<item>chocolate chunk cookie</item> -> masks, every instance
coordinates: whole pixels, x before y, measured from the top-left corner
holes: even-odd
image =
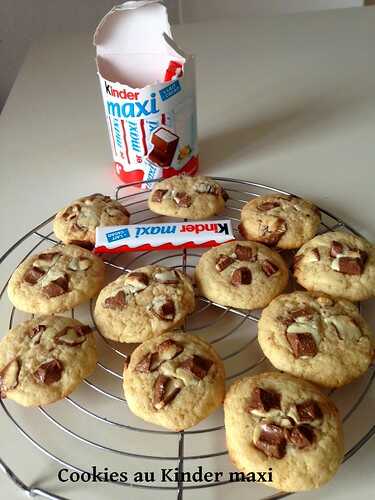
[[[181,325],[187,315],[193,311],[195,306],[195,300],[194,291],[190,279],[180,271],[160,266],[153,266],[149,265],[123,275],[105,287],[98,296],[94,313],[96,323],[102,335],[110,339],[121,342],[142,342],[149,338]]]
[[[196,280],[202,295],[219,304],[246,309],[254,309],[264,307],[276,296],[281,293],[288,283],[288,272],[286,264],[278,253],[259,243],[246,241],[233,241],[218,246],[209,250],[202,255],[196,268]]]
[[[58,245],[26,259],[14,272],[8,284],[8,294],[11,301],[16,308],[29,313],[41,314],[54,313],[68,310],[86,301],[95,296],[103,285],[105,272],[103,261],[87,250],[74,245]]]
[[[308,290],[326,293],[332,296],[341,297],[353,301],[365,300],[375,295],[375,251],[374,246],[362,238],[342,231],[336,231],[317,236],[300,248],[295,257],[294,274],[299,284]]]
[[[356,306],[344,299],[335,299],[323,294],[303,292],[295,292],[277,297],[263,310],[258,326],[258,340],[264,353],[273,365],[278,369],[326,387],[339,387],[349,383],[366,372],[372,361],[374,353],[374,337],[368,325],[359,312]]]
[[[205,342],[199,338],[185,333],[165,333],[157,338],[148,340],[135,349],[131,357],[130,363],[124,370],[124,393],[131,411],[144,420],[172,430],[179,431],[189,428],[198,423],[214,411],[222,404],[224,397],[224,384],[225,376],[223,363],[213,348]]]
[[[97,359],[95,338],[92,329],[76,320],[57,316],[39,316],[29,321],[25,321],[9,331],[0,343],[0,394],[2,398],[9,398],[24,406],[35,406],[48,404],[60,400],[73,391],[80,382],[94,370]]]
[[[298,248],[309,240],[314,237],[319,227],[321,219],[319,209],[310,202],[295,196],[273,195],[271,196],[260,196],[249,201],[243,208],[241,212],[241,220],[240,231],[246,239],[260,242],[270,246],[275,246],[282,249],[291,249]]]
[[[263,484],[288,492],[309,490],[317,488],[332,478],[342,461],[344,452],[342,428],[338,412],[333,402],[312,384],[286,374],[270,372],[244,378],[234,383],[227,393],[224,404],[226,438],[230,457],[235,466],[245,474],[254,471],[265,471],[272,467],[272,482]]]
[[[79,245],[90,249],[94,247],[95,243],[95,232],[97,227],[104,226],[127,225],[129,221],[129,214],[126,208],[120,203],[107,196],[97,193],[92,195],[80,198],[58,212],[55,217],[53,224],[53,228],[56,235],[63,243],[70,243]]]
[[[150,210],[158,214],[181,218],[194,219],[203,219],[218,214],[224,210],[228,195],[219,183],[207,177],[200,176],[192,177],[183,175],[168,178],[155,184],[150,194],[148,202]]]

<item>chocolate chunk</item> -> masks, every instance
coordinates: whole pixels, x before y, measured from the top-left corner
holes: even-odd
[[[45,271],[37,267],[33,266],[26,272],[23,278],[26,282],[32,285],[35,285],[41,277],[45,275]]]
[[[183,208],[187,208],[191,206],[192,202],[191,196],[190,196],[185,192],[178,192],[174,195],[174,199],[178,207]]]
[[[69,290],[69,276],[65,274],[65,275],[58,278],[42,288],[42,291],[50,298],[56,297],[68,292]]]
[[[175,305],[172,299],[165,297],[161,298],[157,297],[153,300],[152,307],[152,312],[162,320],[167,320],[172,321],[176,315]]]
[[[251,247],[249,247],[241,245],[236,245],[234,252],[236,256],[237,259],[241,261],[248,261],[252,262],[256,261],[257,258],[256,251],[253,251]]]
[[[127,304],[126,295],[124,291],[120,289],[120,291],[116,293],[116,295],[106,298],[103,304],[104,309],[105,308],[114,309],[120,309],[124,308]]]
[[[331,244],[330,252],[330,256],[335,258],[338,255],[343,253],[344,249],[343,245],[340,243],[336,241],[332,241]]]
[[[296,358],[305,357],[313,357],[317,354],[318,350],[315,341],[313,337],[310,333],[286,333],[287,339],[292,349],[293,353]]]
[[[320,253],[318,249],[319,248],[314,248],[313,247],[312,252],[314,255],[317,261],[320,261]]]
[[[363,271],[364,267],[363,263],[359,258],[343,257],[339,257],[338,262],[339,272],[350,275],[361,275]]]
[[[278,266],[267,259],[262,262],[262,270],[265,274],[268,278],[269,277],[276,273],[279,269],[279,267]]]
[[[257,386],[253,391],[250,402],[246,405],[246,411],[250,413],[253,410],[260,410],[263,412],[267,412],[273,409],[280,409],[280,404],[281,396],[278,392],[271,390],[266,390]]]
[[[182,381],[177,379],[168,377],[162,374],[160,374],[157,378],[154,385],[153,405],[156,409],[160,410],[172,401],[178,394],[181,390],[183,385]]]
[[[163,190],[164,189],[159,189],[155,190],[152,196],[152,201],[155,202],[160,203],[168,191],[167,189]]]
[[[321,419],[323,416],[322,412],[319,406],[315,401],[311,400],[312,401],[307,401],[303,403],[296,404],[296,408],[299,419],[302,422],[309,422],[317,419]]]
[[[146,288],[149,284],[149,278],[147,274],[142,272],[132,272],[127,275],[126,282],[126,284],[132,286],[130,287],[134,288],[135,292],[138,292]]]
[[[287,226],[285,221],[282,217],[277,217],[277,219],[271,224],[264,226],[262,233],[262,241],[269,245],[276,245],[287,230]]]
[[[274,208],[280,207],[280,203],[276,201],[266,201],[268,202],[264,202],[257,206],[257,209],[263,212],[265,212],[273,209]]]
[[[246,267],[242,267],[237,269],[232,273],[231,280],[231,282],[233,286],[247,285],[251,284],[252,280],[252,277],[251,270]]]
[[[56,256],[60,256],[62,254],[59,252],[52,252],[48,253],[41,254],[38,256],[38,260],[43,260],[49,262],[53,261]]]
[[[36,326],[27,332],[27,334],[32,340],[33,338],[33,344],[39,344],[43,333],[47,328],[47,326],[42,324]]]
[[[87,334],[92,331],[90,327],[70,326],[65,328],[59,333],[55,336],[54,340],[57,345],[67,345],[73,347],[80,345],[87,340]]]
[[[173,359],[184,350],[183,346],[177,342],[176,342],[171,339],[168,339],[159,344],[158,348],[158,352],[162,360],[169,360]]]
[[[41,383],[44,384],[49,385],[60,380],[62,375],[63,368],[63,364],[57,358],[52,360],[41,364],[38,368],[34,373],[34,377],[37,383]]]
[[[297,309],[296,309],[290,312],[289,315],[294,321],[298,318],[303,318],[307,320],[312,320],[317,311],[311,307],[306,305],[307,306]]]
[[[234,261],[234,259],[230,257],[223,254],[221,254],[218,258],[215,265],[216,270],[220,272],[222,271],[231,265]]]
[[[311,446],[315,439],[315,435],[314,431],[310,426],[306,425],[299,425],[294,427],[286,432],[287,437],[290,444],[300,449],[307,448],[305,447]]]
[[[177,273],[173,270],[166,270],[168,271],[164,271],[156,273],[155,272],[154,278],[156,281],[160,283],[169,285],[169,284],[173,285],[178,284],[179,280],[179,277]]]
[[[193,355],[192,357],[187,359],[180,364],[179,367],[189,372],[199,379],[203,379],[207,374],[209,370],[213,364],[213,361],[202,357],[197,355]]]
[[[81,206],[77,204],[74,204],[74,205],[67,208],[62,215],[62,217],[66,220],[72,220],[78,217],[78,215],[81,209]]]
[[[141,359],[135,367],[135,371],[143,373],[146,373],[154,371],[160,366],[160,363],[158,363],[159,359],[158,353],[154,352],[149,352]]]
[[[5,399],[7,391],[14,389],[17,387],[19,380],[19,374],[21,366],[17,358],[9,362],[0,372],[0,397]]]
[[[260,435],[258,439],[254,444],[256,448],[263,452],[266,456],[274,458],[280,459],[284,457],[286,453],[286,449],[287,441],[286,441],[284,429],[274,424],[263,424],[261,427],[261,431]]]

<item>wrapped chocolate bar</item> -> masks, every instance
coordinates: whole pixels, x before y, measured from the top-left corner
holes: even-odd
[[[216,220],[185,222],[179,223],[173,222],[150,224],[139,224],[120,226],[98,227],[96,230],[96,242],[94,252],[99,254],[102,253],[117,253],[133,251],[156,250],[165,250],[191,248],[204,248],[213,247],[234,239],[231,220]]]
[[[166,7],[156,0],[127,1],[113,8],[101,21],[94,35],[94,43],[96,47],[98,73],[114,162],[117,173],[125,183],[142,181],[142,187],[147,187],[147,182],[157,178],[163,178],[182,173],[194,175],[198,168],[194,58],[185,54],[173,43]]]

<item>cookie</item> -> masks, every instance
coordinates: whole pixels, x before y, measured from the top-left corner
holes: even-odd
[[[303,292],[295,292],[277,297],[263,310],[258,325],[258,341],[265,355],[276,368],[283,371],[329,388],[339,387],[349,383],[366,372],[372,362],[374,351],[374,338],[368,325],[359,312],[355,305],[344,299],[335,299],[323,294]]]
[[[213,348],[200,338],[181,332],[163,334],[156,338],[148,340],[135,349],[131,357],[129,365],[124,370],[124,393],[129,407],[132,412],[144,420],[164,427],[171,430],[181,431],[197,424],[218,408],[223,402],[225,390],[225,375],[223,363]]]
[[[72,392],[84,378],[90,375],[95,368],[97,360],[95,336],[92,329],[76,320],[70,318],[55,316],[40,316],[20,324],[12,329],[0,342],[0,393],[2,398],[9,398],[24,406],[34,406],[45,405],[60,400]]]
[[[26,259],[14,272],[8,284],[8,292],[9,298],[15,307],[26,312],[38,314],[46,314],[64,311],[74,307],[88,300],[97,294],[103,285],[105,272],[103,262],[89,251],[74,245],[58,245]]]
[[[154,184],[148,200],[149,209],[158,214],[181,218],[194,219],[204,219],[220,213],[224,210],[226,201],[229,198],[226,192],[219,183],[207,177],[200,176],[194,177],[184,175],[174,176]]]
[[[317,236],[300,248],[295,257],[294,266],[294,275],[299,284],[308,290],[322,292],[332,296],[341,297],[353,301],[365,300],[375,295],[375,247],[364,239],[349,233],[336,231]]]
[[[270,246],[275,246],[282,249],[293,249],[298,248],[316,235],[319,227],[321,218],[319,209],[310,202],[296,196],[272,195],[270,196],[260,196],[249,201],[241,210],[241,218],[240,231],[245,239],[257,241]]]
[[[218,246],[209,250],[201,256],[196,269],[196,278],[201,294],[214,302],[227,306],[248,309],[254,309],[266,306],[270,301],[284,290],[288,282],[288,269],[282,258],[278,253],[259,243],[247,241],[232,241]]]
[[[63,243],[70,244],[76,244],[91,249],[95,246],[95,231],[97,227],[104,226],[126,225],[129,221],[129,214],[126,208],[120,203],[107,196],[97,193],[92,195],[80,198],[61,210],[57,213],[53,222],[53,229],[55,234]]]
[[[244,378],[234,383],[227,393],[224,404],[226,438],[230,458],[235,466],[245,474],[255,471],[267,471],[272,467],[272,481],[263,484],[288,492],[310,490],[320,486],[332,478],[342,461],[344,449],[342,428],[338,412],[333,402],[314,385],[286,374],[270,372]]]
[[[97,327],[104,337],[121,342],[140,342],[181,325],[187,315],[193,311],[195,306],[195,299],[193,287],[187,275],[179,271],[160,266],[149,265],[135,270],[129,273],[122,275],[103,289],[99,295],[96,304],[94,314]]]

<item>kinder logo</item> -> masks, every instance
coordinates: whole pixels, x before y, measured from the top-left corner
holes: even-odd
[[[203,223],[199,223],[195,224],[190,224],[182,225],[180,232],[193,232],[197,234],[201,232],[211,232],[218,233],[226,235],[229,235],[229,228],[227,223],[213,223],[207,224]]]
[[[105,90],[107,95],[127,100],[123,103],[116,102],[109,100],[106,101],[108,115],[118,118],[141,118],[159,113],[160,111],[157,105],[156,94],[154,92],[150,94],[150,98],[142,101],[138,100],[139,92],[128,92],[124,89],[120,90],[113,89],[111,85],[105,82]],[[135,102],[128,102],[133,101]]]

